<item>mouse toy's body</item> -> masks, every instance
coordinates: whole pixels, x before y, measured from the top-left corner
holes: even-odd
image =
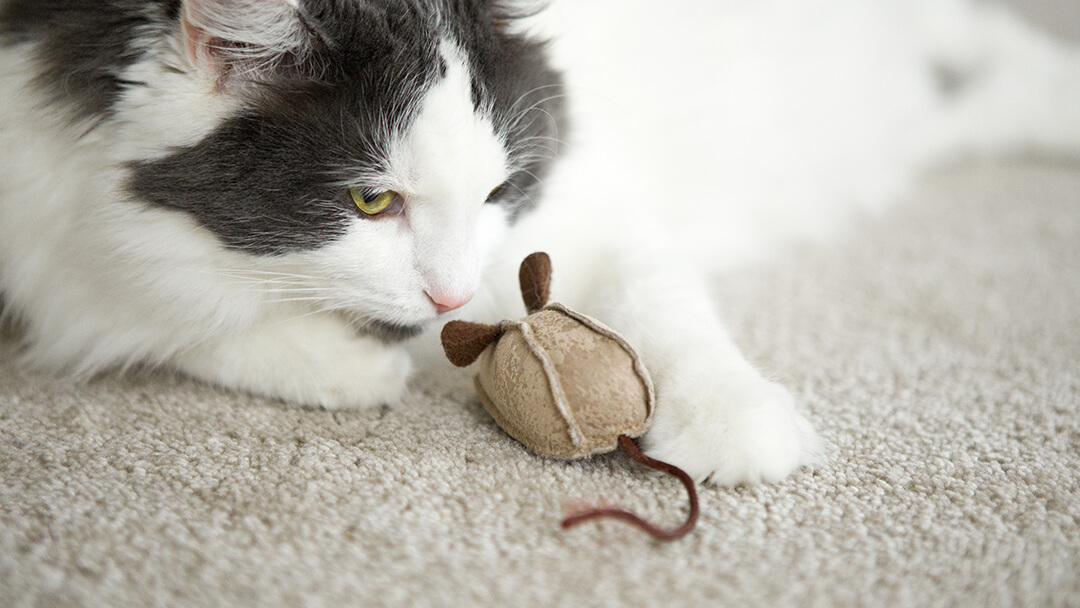
[[[602,323],[557,303],[548,303],[551,266],[547,254],[535,252],[522,262],[519,278],[529,316],[519,321],[504,321],[497,326],[457,321],[449,322],[442,331],[442,341],[447,357],[455,365],[465,367],[479,360],[476,384],[483,405],[502,429],[533,451],[548,458],[577,459],[622,448],[638,462],[681,478],[691,496],[691,512],[686,524],[671,532],[660,530],[628,512],[614,509],[600,509],[578,514],[562,522],[565,528],[598,517],[617,517],[640,526],[658,538],[675,539],[691,531],[697,518],[696,492],[691,479],[679,469],[643,456],[631,440],[647,432],[655,409],[655,391],[643,361],[625,339]]]

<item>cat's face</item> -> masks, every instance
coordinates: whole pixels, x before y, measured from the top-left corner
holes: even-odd
[[[409,335],[442,312],[465,303],[477,288],[487,256],[516,217],[535,203],[541,179],[554,153],[561,112],[559,77],[546,65],[541,45],[513,32],[511,16],[494,0],[184,0],[177,26],[176,58],[165,58],[229,109],[200,140],[133,165],[130,191],[142,201],[188,215],[229,249],[249,257],[253,267],[267,273],[268,292],[310,302],[312,308],[342,311],[366,331],[389,337]]]

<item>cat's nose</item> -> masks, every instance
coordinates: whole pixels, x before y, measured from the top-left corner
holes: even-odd
[[[469,302],[473,297],[471,293],[464,296],[445,294],[424,292],[435,308],[436,312],[440,315],[460,308]]]

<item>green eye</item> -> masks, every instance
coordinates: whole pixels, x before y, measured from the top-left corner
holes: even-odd
[[[353,200],[362,213],[369,215],[377,215],[387,210],[395,201],[399,196],[397,192],[391,191],[386,191],[369,198],[365,196],[361,189],[356,187],[350,187],[349,191]]]
[[[510,182],[506,181],[495,188],[488,194],[486,201],[488,203],[497,203],[503,198],[510,186]]]

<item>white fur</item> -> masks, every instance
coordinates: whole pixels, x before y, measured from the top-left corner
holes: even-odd
[[[962,154],[999,153],[1022,145],[1074,150],[1080,135],[1080,53],[1049,38],[999,8],[969,0],[729,0],[641,3],[628,10],[616,0],[560,1],[539,18],[542,32],[559,36],[555,59],[567,69],[576,116],[574,142],[589,151],[570,180],[578,190],[596,184],[597,194],[621,206],[627,198],[647,199],[672,211],[653,215],[691,244],[696,258],[717,269],[772,253],[793,237],[826,237],[852,217],[852,210],[874,211],[901,195],[925,166]],[[936,63],[971,77],[968,88],[957,97],[942,96],[936,89],[931,70]],[[599,22],[608,22],[601,37],[595,30]],[[620,176],[600,181],[599,175]]]
[[[607,322],[639,346],[656,381],[660,402],[646,449],[701,478],[724,484],[778,480],[817,455],[818,439],[785,390],[767,380],[742,357],[720,323],[695,265],[656,226],[664,222],[706,267],[722,267],[761,253],[792,237],[826,233],[856,209],[872,209],[895,197],[928,162],[961,152],[992,152],[1027,143],[1062,149],[1080,147],[1080,57],[1000,13],[962,0],[764,0],[635,4],[632,11],[616,0],[578,0],[555,5],[537,26],[559,34],[558,59],[568,67],[576,130],[568,154],[548,181],[544,206],[507,236],[504,212],[483,200],[512,170],[495,134],[503,120],[473,113],[466,64],[450,42],[442,45],[448,76],[426,94],[416,126],[394,142],[387,174],[348,176],[405,194],[407,212],[398,218],[354,221],[345,237],[318,251],[261,259],[223,249],[210,232],[182,215],[127,202],[118,187],[123,163],[197,141],[240,104],[198,72],[201,60],[181,35],[160,42],[150,59],[131,68],[132,79],[148,83],[122,99],[119,116],[78,139],[89,125],[70,126],[51,115],[29,83],[26,48],[0,49],[0,289],[13,309],[30,323],[28,358],[40,364],[81,375],[142,362],[170,365],[209,382],[308,404],[355,408],[394,400],[404,391],[412,364],[404,348],[357,336],[352,326],[373,318],[407,324],[435,320],[430,294],[475,301],[460,312],[461,318],[495,320],[523,313],[514,275],[523,254],[543,248],[555,258],[555,298]],[[187,2],[191,24],[218,37],[240,37],[280,49],[293,43],[289,1],[262,3],[252,27],[236,29],[206,0]],[[930,66],[938,62],[972,76],[962,95],[948,99],[934,89]],[[412,346],[417,356],[436,344],[431,334]],[[181,67],[189,76],[160,69],[162,62]],[[220,3],[254,10],[255,2]]]

